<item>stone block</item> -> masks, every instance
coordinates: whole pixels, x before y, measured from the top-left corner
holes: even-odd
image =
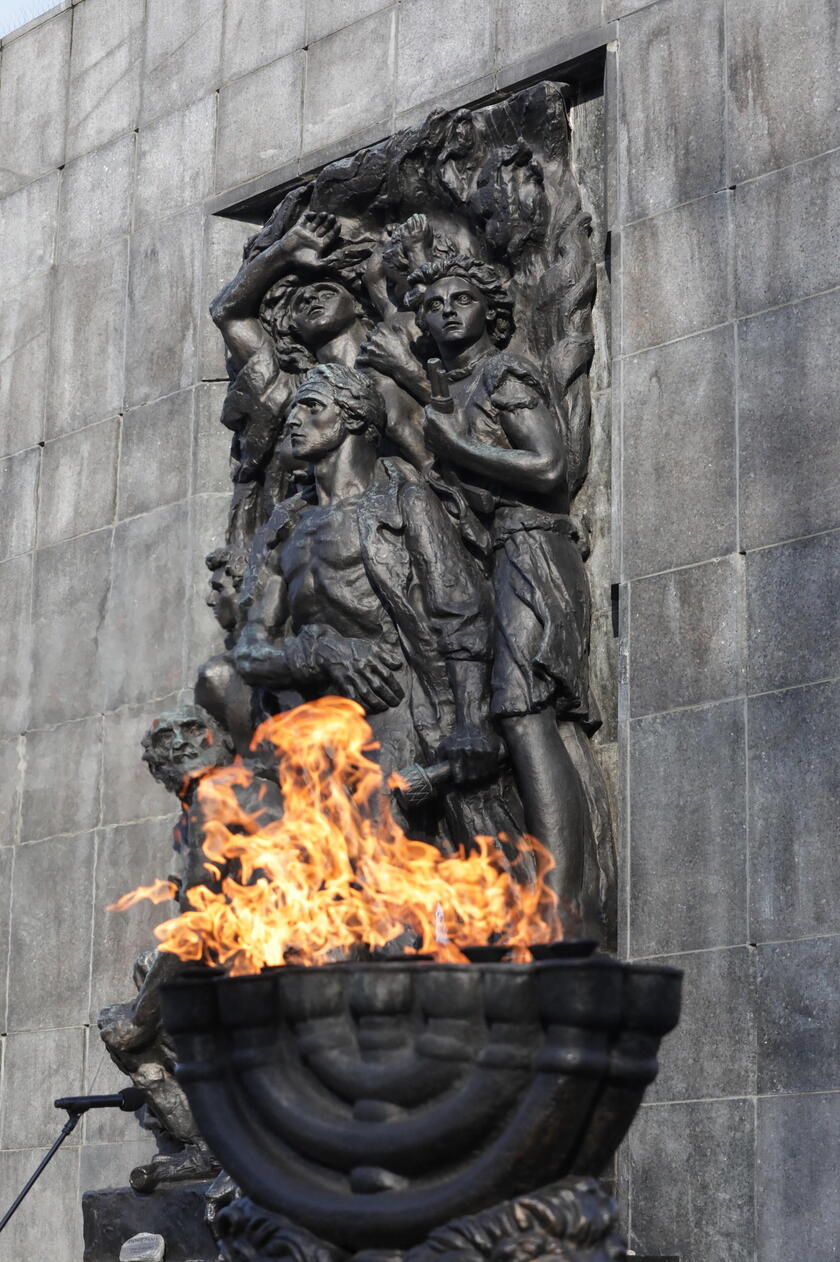
[[[629,1244],[638,1253],[653,1257],[665,1255],[693,1262],[754,1262],[754,1106],[752,1101],[738,1099],[643,1106],[630,1132],[628,1144],[633,1200]]]
[[[560,39],[568,39],[600,26],[600,14],[595,10],[590,0],[530,0],[521,0],[516,5],[502,3],[498,8],[496,41],[498,65],[503,66],[540,53],[549,44]]]
[[[840,526],[836,471],[840,462],[840,436],[836,403],[840,386],[840,359],[835,352],[840,334],[840,292],[834,292],[739,322],[739,408],[741,547],[752,548]]]
[[[170,395],[126,412],[123,422],[118,488],[117,513],[119,519],[140,514],[160,506],[186,498],[189,488],[193,421],[194,389]]]
[[[0,271],[7,284],[28,278],[50,267],[53,261],[57,218],[58,172],[54,172],[0,200]]]
[[[204,380],[228,380],[224,340],[209,315],[209,306],[219,290],[235,276],[242,262],[243,247],[255,230],[254,225],[215,216],[208,216],[205,228],[199,336],[200,377]]]
[[[756,1213],[758,1256],[762,1262],[789,1262],[793,1258],[809,1259],[836,1256],[837,1216],[837,1170],[840,1166],[840,1093],[759,1098],[757,1105],[756,1182]]]
[[[639,720],[630,724],[629,777],[629,952],[632,957],[668,954],[743,943],[747,932],[745,740],[743,702],[733,701]]]
[[[49,273],[41,273],[15,283],[12,292],[6,292],[0,312],[0,361],[4,367],[0,379],[0,451],[4,454],[33,446],[43,438],[47,367],[49,351],[49,317],[52,286]]]
[[[24,1259],[47,1259],[51,1262],[78,1262],[82,1252],[78,1188],[79,1148],[64,1145],[26,1199],[26,1208],[18,1211],[4,1231],[0,1255],[4,1262],[20,1262]],[[0,1153],[0,1183],[9,1190],[10,1196],[21,1189],[45,1154],[45,1150],[24,1149]],[[55,1112],[53,1139],[60,1129],[61,1117]]]
[[[30,841],[62,834],[87,832],[99,824],[99,806],[102,741],[102,718],[95,716],[46,729],[31,731],[25,736],[25,761],[21,821],[21,841]]]
[[[840,580],[840,530],[748,553],[746,565],[748,692],[755,693],[816,681],[840,674],[840,626],[836,617],[836,594]]]
[[[42,1030],[81,1024],[87,1020],[90,1002],[91,920],[93,911],[94,833],[21,844],[16,850],[12,902],[9,965],[9,976],[15,979],[8,997],[8,1030]],[[80,1074],[74,1071],[73,1080],[53,1094],[71,1094],[81,1089]],[[26,1126],[26,1112],[33,1107],[33,1092],[25,1093],[20,1105],[22,1127]],[[20,1091],[7,1078],[4,1091],[7,1102]],[[28,1143],[44,1143],[48,1136],[40,1132]],[[17,1146],[6,1132],[3,1141],[10,1146]]]
[[[731,280],[728,259],[729,211],[728,194],[722,193],[684,205],[630,225],[622,232],[622,340],[625,354],[673,340],[729,320],[732,310]]]
[[[3,845],[0,849],[0,1033],[6,1034],[6,1019],[10,918],[15,850],[12,845]]]
[[[0,741],[0,847],[12,846],[17,842],[19,825],[18,815],[22,777],[22,741],[18,738]]]
[[[840,932],[840,866],[837,861],[837,803],[840,799],[840,769],[836,755],[840,733],[840,684],[834,683],[770,694],[750,700],[748,709],[749,729],[750,896],[750,940],[759,941]]]
[[[182,1262],[213,1257],[218,1248],[204,1220],[206,1183],[164,1185],[152,1196],[137,1194],[127,1187],[85,1195],[83,1202],[84,1230],[88,1262],[109,1262],[118,1257],[122,1243],[139,1230],[162,1234],[167,1241],[167,1262]]]
[[[751,1095],[755,1093],[756,1072],[753,952],[745,946],[728,949],[696,951],[659,958],[656,963],[672,965],[684,971],[682,1010],[678,1027],[663,1043],[660,1053],[660,1073],[645,1097],[649,1101],[676,1101],[692,1099]]]
[[[41,727],[99,712],[102,707],[102,683],[98,644],[111,572],[111,529],[105,529],[40,550],[35,556],[31,650],[34,667],[33,672],[32,725]]]
[[[32,558],[26,554],[0,565],[0,589],[4,593],[0,607],[0,642],[4,646],[0,657],[0,695],[4,700],[0,710],[0,736],[16,736],[26,727],[30,706],[29,690],[32,671],[32,646],[30,626],[30,604],[32,593]]]
[[[756,951],[758,1094],[840,1090],[840,1064],[836,1053],[840,1042],[840,935],[810,940],[763,944]]]
[[[131,226],[131,189],[134,159],[134,135],[130,133],[66,165],[62,178],[59,209],[57,254],[60,261],[73,260],[82,255],[100,251],[104,242],[129,233]]]
[[[38,524],[38,545],[43,546],[108,525],[113,521],[114,515],[120,423],[118,418],[111,418],[47,442],[43,448]]]
[[[283,0],[282,7],[260,0],[225,0],[224,35],[222,54],[222,79],[226,81],[240,76],[302,48],[306,43],[306,0]]]
[[[375,123],[385,122],[392,114],[395,61],[396,10],[384,10],[309,45],[304,100],[303,147],[304,151],[318,149]]]
[[[401,111],[434,99],[441,92],[477,79],[491,71],[494,59],[494,30],[492,0],[450,0],[443,23],[436,0],[408,0],[401,5],[398,38],[396,108]]]
[[[126,405],[135,406],[191,386],[195,376],[199,297],[201,290],[201,261],[203,214],[199,211],[191,211],[159,223],[144,226],[135,233],[132,242],[128,297],[128,329],[126,359]]]
[[[630,609],[630,695],[633,716],[735,696],[743,687],[743,559],[735,555],[713,562],[634,581],[631,586]]]
[[[38,446],[0,460],[0,501],[5,507],[5,512],[0,521],[0,562],[30,550],[33,546],[41,454]]]
[[[743,315],[774,306],[840,285],[840,154],[835,152],[786,168],[738,186],[735,197],[736,291],[737,312]]]
[[[107,710],[171,692],[181,687],[183,672],[183,646],[186,597],[186,561],[188,532],[187,505],[184,501],[129,520],[117,526],[114,533],[113,572],[102,633],[101,671]]]
[[[215,140],[216,98],[215,93],[141,128],[138,138],[135,202],[135,223],[139,225],[147,221],[164,218],[203,200],[212,191]]]
[[[164,710],[174,708],[178,703],[178,693],[173,693],[166,697],[121,709],[104,716],[102,791],[102,823],[115,824],[162,815],[177,808],[177,802],[150,774],[141,756],[141,739],[153,718]]]
[[[52,1143],[66,1119],[66,1113],[57,1111],[52,1103],[55,1097],[78,1093],[82,1090],[83,1030],[75,1029],[29,1030],[9,1033],[6,1040],[4,1060],[5,1088],[2,1133],[3,1149],[34,1148]],[[65,1145],[79,1145],[80,1137],[78,1130],[65,1141]],[[38,1161],[30,1157],[32,1171]]]
[[[301,103],[304,68],[304,53],[295,53],[247,75],[223,87],[219,95],[219,107],[216,164],[216,187],[220,190],[234,186],[262,173],[270,171],[297,156],[300,150],[302,111]]]
[[[741,0],[728,14],[727,45],[729,65],[729,120],[730,184],[840,146],[840,78],[836,72],[840,57],[840,32],[835,7],[831,2],[814,5],[811,0],[788,0],[784,3],[767,4],[766,0]]]
[[[632,13],[621,26],[621,57],[620,148],[623,179],[623,215],[626,222],[718,190],[725,184],[725,54],[723,0],[667,0]]]
[[[197,668],[211,656],[222,651],[224,647],[224,634],[206,604],[209,593],[209,575],[203,561],[208,553],[224,545],[230,499],[229,494],[207,494],[194,497],[191,503],[191,536],[189,570],[190,579],[186,678],[192,685]]]
[[[116,137],[130,132],[136,125],[139,107],[145,0],[85,0],[84,4],[76,6],[74,15],[67,122],[67,155],[71,158],[95,149]]]
[[[180,109],[215,90],[220,77],[223,15],[223,0],[194,0],[188,5],[172,5],[169,0],[147,0],[144,67],[141,100],[141,126],[153,118]]]
[[[352,24],[390,5],[394,0],[308,0],[306,41],[307,45],[311,44],[334,32]]]
[[[61,165],[64,159],[65,121],[70,52],[71,13],[56,14],[49,22],[40,24],[4,46],[2,76],[0,83],[0,193],[8,192]]]
[[[58,270],[54,301],[47,417],[47,436],[53,437],[87,425],[121,411],[123,406],[126,297],[128,262],[128,240],[123,238],[105,247],[97,254],[77,263],[61,265]]]
[[[152,928],[178,912],[175,903],[155,905],[144,901],[124,912],[110,911],[106,908],[122,895],[141,885],[151,884],[158,877],[165,878],[176,869],[178,861],[172,850],[172,830],[179,817],[178,802],[172,797],[165,817],[139,821],[101,831],[98,839],[97,862],[93,903],[93,985],[90,1008],[92,1061],[104,1048],[99,1041],[96,1018],[104,1005],[131,1001],[137,992],[131,974],[138,953],[156,945]]]
[[[229,473],[230,453],[232,435],[228,429],[222,425],[219,418],[226,391],[226,383],[215,382],[201,384],[196,391],[194,440],[193,445],[193,490],[194,494],[213,493],[225,494],[230,492],[231,486]]]
[[[108,1143],[84,1143],[80,1150],[80,1191],[82,1195],[89,1191],[127,1186],[130,1173],[133,1168],[150,1160],[157,1150],[152,1135],[140,1129],[134,1120],[134,1137],[131,1141]]]
[[[623,574],[629,578],[694,563],[735,551],[737,544],[737,513],[734,338],[732,327],[724,327],[647,351],[626,360],[623,370]]]

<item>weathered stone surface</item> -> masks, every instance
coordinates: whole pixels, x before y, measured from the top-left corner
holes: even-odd
[[[38,502],[38,546],[46,546],[75,535],[79,535],[111,523],[114,517],[120,421],[114,417],[47,442],[44,447],[41,474],[41,491]]]
[[[836,755],[840,731],[840,685],[833,683],[757,697],[749,702],[749,800],[750,822],[750,940],[755,941],[840,932],[840,867],[837,861],[837,803],[840,798],[840,769]]]
[[[38,482],[41,460],[39,447],[34,447],[0,460],[0,500],[7,508],[0,520],[0,562],[30,550],[34,543],[35,521]],[[16,505],[11,512],[10,505]]]
[[[736,555],[721,560],[634,581],[631,586],[630,609],[630,695],[633,716],[734,696],[743,688],[743,560]]]
[[[836,1172],[840,1163],[840,1093],[759,1098],[757,1102],[756,1197],[757,1247],[761,1262],[788,1262],[793,1258],[829,1258],[836,1235]]]
[[[94,149],[133,129],[138,115],[145,6],[144,0],[85,0],[74,12],[68,105],[67,154],[71,158]]]
[[[840,34],[835,7],[829,0],[815,5],[809,0],[790,0],[783,4],[767,4],[765,0],[742,0],[729,14],[728,41],[730,100],[730,183],[741,180],[840,146],[840,83],[836,71],[840,54]]]
[[[47,418],[47,436],[54,437],[120,412],[123,405],[126,293],[128,265],[128,242],[123,237],[83,261],[59,266],[55,289]]]
[[[746,566],[748,690],[753,693],[817,681],[840,674],[840,626],[836,617],[836,595],[840,578],[840,532],[836,531],[748,553]]]
[[[741,546],[751,548],[840,526],[840,506],[837,494],[837,469],[840,464],[840,428],[837,424],[836,402],[840,388],[840,360],[834,352],[840,335],[840,295],[838,291],[746,320],[739,324],[739,397]]]
[[[230,478],[229,472],[231,439],[232,435],[219,421],[220,408],[225,394],[225,384],[221,382],[202,383],[196,390],[193,449],[193,494],[201,494],[209,492],[221,494],[229,492]]]
[[[133,516],[185,498],[189,489],[193,419],[194,390],[185,390],[128,411],[123,420],[117,507],[118,519]]]
[[[628,578],[701,561],[735,551],[737,535],[734,340],[732,327],[725,327],[647,351],[624,363],[623,466],[623,573]]]
[[[840,1039],[840,939],[840,935],[809,940],[760,945],[756,950],[758,1093],[840,1090],[840,1065],[836,1054]]]
[[[10,976],[26,977],[26,984],[11,986],[8,1005],[8,1029],[44,1030],[48,1027],[68,1027],[86,1022],[89,1005],[91,950],[90,927],[93,909],[94,833],[20,844],[15,855],[14,894],[12,906],[9,962]],[[21,1126],[25,1126],[25,1112],[33,1106],[32,1093],[20,1102]],[[75,1074],[73,1084],[54,1094],[70,1094],[81,1089]],[[17,1146],[4,1134],[4,1146]],[[29,1143],[46,1142],[47,1134]]]
[[[50,22],[40,24],[4,46],[2,72],[0,83],[0,193],[8,192],[61,165],[64,159],[65,116],[69,63],[71,16],[69,12],[54,17]]]
[[[216,95],[212,94],[141,129],[138,138],[135,204],[135,223],[139,224],[171,215],[201,201],[212,190],[216,115]]]
[[[679,0],[645,6],[630,14],[621,26],[621,63],[622,85],[620,112],[621,161],[625,220],[632,220],[720,189],[725,183],[724,115],[725,111],[725,57],[723,0]]]
[[[679,1025],[661,1047],[659,1076],[646,1095],[647,1101],[668,1101],[754,1094],[756,1082],[755,995],[752,962],[754,952],[745,946],[728,949],[694,951],[658,959],[657,963],[669,964],[684,970],[683,1001]]]
[[[306,43],[313,43],[329,34],[353,23],[391,4],[393,0],[308,0]]]
[[[752,1101],[735,1099],[685,1104],[661,1104],[642,1108],[630,1132],[628,1146],[633,1194],[630,1245],[638,1254],[665,1255],[693,1262],[754,1262],[754,1106]]]
[[[23,555],[0,565],[0,588],[3,592],[3,600],[0,604],[0,641],[4,647],[0,657],[0,695],[5,699],[0,709],[0,736],[15,736],[25,729],[30,709],[29,689],[32,665],[30,625],[30,604],[32,593],[32,560],[30,555]]]
[[[96,1019],[103,1005],[130,1001],[137,992],[131,977],[133,962],[138,953],[156,945],[152,929],[175,912],[174,905],[143,903],[119,913],[108,911],[107,906],[139,884],[146,884],[156,876],[166,877],[177,866],[172,851],[172,829],[178,818],[178,812],[170,807],[165,817],[140,821],[100,831],[93,905],[93,982],[90,1011],[94,1042],[90,1051],[100,1051]]]
[[[150,1133],[140,1129],[133,1118],[133,1137],[130,1141],[109,1143],[87,1142],[80,1149],[79,1189],[82,1196],[86,1191],[127,1186],[131,1169],[149,1160],[156,1153],[156,1145]],[[88,1123],[92,1120],[89,1114]]]
[[[69,1147],[59,1151],[50,1164],[49,1171],[36,1184],[26,1201],[26,1211],[18,1211],[3,1233],[3,1249],[10,1262],[32,1258],[47,1259],[51,1262],[78,1262],[82,1247],[80,1224],[78,1184],[79,1151],[78,1147]],[[44,1149],[24,1149],[19,1151],[0,1152],[0,1183],[15,1194],[24,1185],[45,1153]],[[60,1128],[61,1119],[56,1112],[52,1140]]]
[[[58,226],[57,257],[62,261],[72,260],[82,255],[100,252],[104,242],[127,233],[131,225],[131,192],[134,158],[134,135],[130,133],[66,165],[62,176]]]
[[[96,716],[47,729],[29,732],[26,736],[21,825],[21,840],[30,841],[59,834],[87,832],[99,823],[99,783],[101,767],[102,719]]]
[[[165,507],[118,524],[114,533],[113,575],[103,624],[100,669],[107,710],[173,691],[182,685],[188,519],[186,503]]]
[[[743,315],[800,298],[840,284],[840,153],[830,153],[737,186],[735,200],[736,286],[737,312]]]
[[[284,0],[281,21],[274,7],[263,0],[225,0],[224,35],[222,54],[222,76],[225,81],[238,77],[303,47],[306,43],[306,0]],[[310,39],[317,39],[318,35],[311,35]]]
[[[228,188],[277,167],[297,156],[300,148],[301,118],[301,100],[304,66],[302,53],[295,53],[224,86],[220,92],[216,163],[216,185],[218,189]]]
[[[0,1034],[5,1035],[7,1026],[6,1018],[7,988],[8,984],[9,940],[11,904],[15,850],[12,845],[4,843],[0,848],[0,936],[0,990]],[[3,747],[0,746],[0,769],[5,770],[4,764]]]
[[[623,293],[623,348],[626,353],[672,340],[727,321],[732,313],[731,281],[727,246],[730,194],[720,193],[673,209],[630,225],[622,233]]]
[[[317,149],[366,126],[389,118],[393,107],[393,84],[395,64],[396,11],[388,8],[308,46],[304,105],[303,150]]]
[[[173,5],[167,0],[147,0],[145,31],[145,42],[140,121],[142,126],[153,118],[183,107],[213,91],[218,85],[221,61],[223,0],[194,0],[187,6]]]
[[[629,952],[634,957],[713,947],[746,941],[747,895],[744,849],[746,836],[745,742],[743,702],[732,702],[634,721],[630,726],[630,755]]]
[[[244,244],[255,230],[253,225],[209,215],[206,220],[204,234],[204,253],[202,275],[202,295],[199,314],[199,374],[202,380],[228,381],[228,375],[224,343],[209,313],[210,303],[228,278],[236,272],[241,262]]]
[[[15,284],[13,292],[6,293],[0,311],[0,360],[3,369],[0,375],[0,451],[4,454],[34,446],[43,436],[47,365],[49,349],[49,322],[51,287],[49,274],[43,273]]]
[[[140,742],[152,719],[163,710],[171,709],[177,704],[178,694],[174,693],[167,697],[114,711],[104,716],[102,790],[102,823],[110,825],[164,815],[173,811],[173,797],[154,780],[140,756]]]
[[[0,741],[0,848],[14,845],[18,839],[18,811],[22,779],[22,744],[19,738]]]
[[[492,69],[494,55],[494,28],[491,0],[449,0],[445,24],[440,22],[436,0],[408,0],[401,5],[398,38],[396,108],[401,111],[433,99],[438,93],[478,78]]]
[[[102,1192],[89,1193],[83,1197],[85,1244],[85,1262],[110,1262],[119,1256],[119,1249],[124,1241],[139,1230],[150,1231],[163,1235],[167,1244],[166,1262],[187,1262],[199,1258],[212,1258],[218,1249],[203,1219],[205,1190],[208,1185],[187,1183],[159,1189],[151,1196],[142,1196],[125,1187]]]
[[[128,307],[128,326],[126,356],[126,405],[135,406],[192,385],[196,366],[197,308],[200,291],[202,212],[192,211],[139,229],[132,238]]]
[[[82,1059],[84,1036],[81,1029],[11,1031],[5,1042],[4,1068],[6,1083],[2,1130],[2,1145],[5,1149],[46,1147],[54,1140],[66,1119],[66,1114],[55,1109],[52,1101],[58,1096],[79,1093],[82,1088]],[[79,1145],[80,1137],[78,1130],[65,1141],[66,1145]],[[30,1174],[39,1158],[30,1156]]]
[[[191,515],[189,581],[188,661],[187,677],[192,679],[199,666],[211,656],[223,650],[223,633],[206,603],[209,592],[208,572],[204,564],[204,557],[210,552],[224,545],[227,519],[228,497],[217,494],[196,495],[190,504]]]
[[[56,171],[0,200],[0,272],[8,282],[29,278],[51,266],[54,255],[59,177]]]
[[[600,15],[589,0],[522,0],[515,5],[505,4],[498,6],[497,19],[497,60],[500,65],[506,65],[540,53],[552,40],[569,39],[585,31],[593,30],[599,25]]]
[[[31,648],[34,665],[31,723],[35,726],[46,726],[100,711],[102,702],[102,682],[98,645],[111,571],[111,529],[105,529],[40,550],[35,558]]]

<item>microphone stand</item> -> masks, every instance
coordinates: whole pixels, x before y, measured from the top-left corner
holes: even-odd
[[[68,1117],[59,1135],[41,1161],[37,1168],[0,1222],[0,1233],[2,1231],[63,1143],[76,1127],[84,1114],[90,1108],[114,1107],[133,1112],[145,1102],[144,1092],[137,1088],[127,1088],[113,1095],[66,1097],[55,1100],[55,1107],[67,1109]]]

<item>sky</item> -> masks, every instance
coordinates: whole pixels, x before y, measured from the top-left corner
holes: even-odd
[[[49,9],[55,7],[57,0],[0,0],[0,38]]]

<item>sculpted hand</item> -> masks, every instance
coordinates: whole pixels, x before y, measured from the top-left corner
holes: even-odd
[[[319,637],[315,650],[315,661],[339,694],[358,701],[368,713],[377,713],[396,706],[403,698],[404,692],[396,674],[402,663],[400,654],[395,648],[382,641],[371,641],[350,637],[326,635]]]
[[[441,757],[449,762],[454,782],[458,785],[466,785],[490,778],[497,766],[500,754],[500,742],[498,736],[489,724],[464,724],[455,728],[452,734],[441,742],[438,752]]]
[[[340,227],[336,219],[332,214],[306,211],[301,217],[297,224],[283,236],[283,247],[294,263],[299,266],[314,262],[330,251],[336,243],[340,234]]]
[[[399,384],[408,385],[415,385],[422,373],[419,362],[411,351],[409,333],[403,325],[398,324],[382,323],[369,333],[361,347],[357,359],[357,367],[369,367],[391,378]]]
[[[398,227],[399,234],[406,256],[411,271],[419,267],[429,258],[434,244],[434,235],[433,230],[426,216],[422,214],[414,214]]]
[[[250,639],[244,634],[234,652],[234,664],[239,675],[250,685],[269,689],[287,685],[291,665],[288,656],[282,644],[275,646],[267,642]]]

